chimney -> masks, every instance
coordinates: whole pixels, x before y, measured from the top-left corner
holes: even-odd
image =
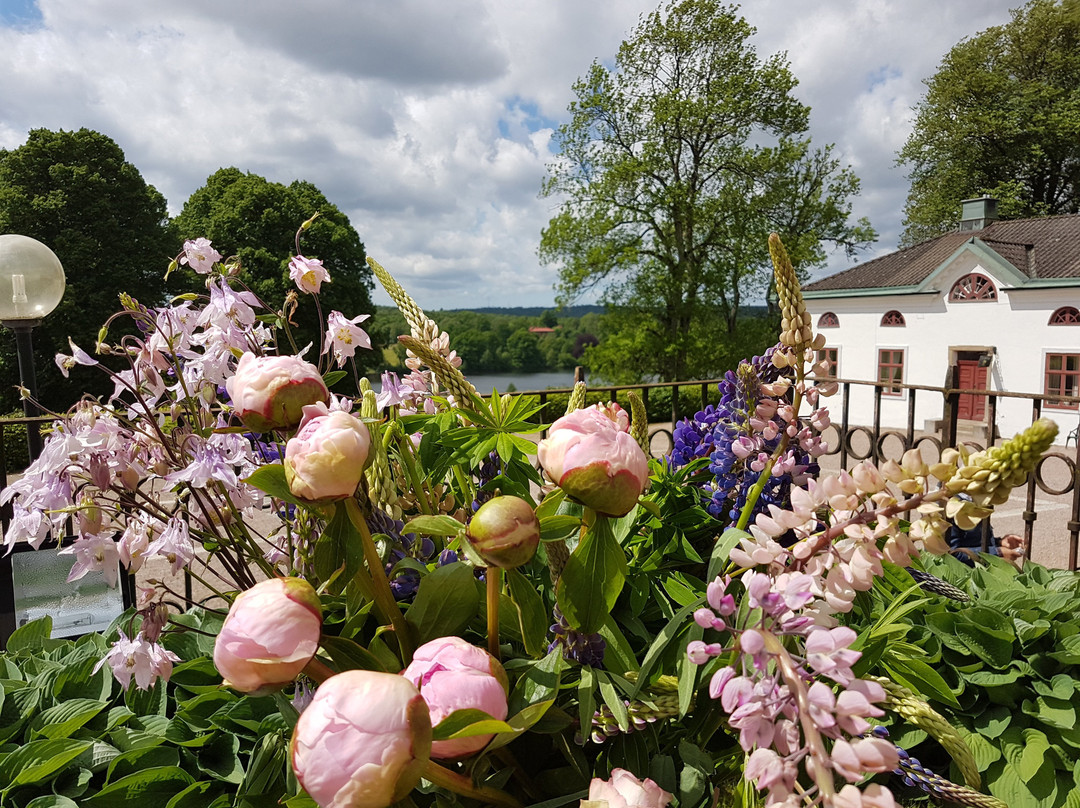
[[[999,200],[985,195],[981,197],[962,201],[962,212],[959,227],[959,231],[977,231],[982,229],[998,219],[997,207]]]

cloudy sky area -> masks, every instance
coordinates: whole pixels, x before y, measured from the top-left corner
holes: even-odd
[[[313,182],[349,216],[369,252],[399,278],[422,306],[433,309],[485,305],[550,305],[557,270],[538,264],[535,247],[556,203],[536,196],[553,152],[552,129],[565,120],[572,84],[595,59],[608,63],[653,0],[235,0],[0,0],[0,147],[18,147],[32,128],[93,129],[113,137],[145,178],[165,195],[174,214],[219,166],[234,166],[285,184],[299,178]],[[1017,0],[747,0],[741,11],[758,30],[754,43],[762,56],[787,50],[800,100],[812,107],[810,134],[816,144],[832,143],[863,181],[854,215],[869,217],[880,238],[865,254],[866,259],[896,248],[908,182],[893,161],[910,130],[913,108],[944,53],[960,39],[1007,20]],[[830,272],[851,265],[837,255]]]

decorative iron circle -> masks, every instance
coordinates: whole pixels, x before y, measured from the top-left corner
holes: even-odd
[[[1054,495],[1062,495],[1072,491],[1076,477],[1076,467],[1073,459],[1059,452],[1051,452],[1044,455],[1039,461],[1035,469],[1035,477],[1038,487],[1047,494]],[[1049,458],[1058,458],[1065,462],[1068,481],[1064,488],[1058,489],[1051,488],[1043,476],[1043,465]]]
[[[871,428],[862,426],[855,427],[850,427],[845,438],[847,451],[850,457],[856,460],[863,460],[869,458],[874,448],[874,438]],[[866,453],[860,454],[855,450],[852,440],[855,434],[860,432],[866,435],[868,442],[868,447]]]
[[[929,442],[935,447],[937,454],[933,461],[927,461],[930,462],[936,462],[941,456],[943,449],[943,444],[941,439],[934,435],[925,435],[918,438],[914,441],[914,448],[918,448],[921,449],[921,445],[925,442]]]
[[[651,433],[649,439],[649,448],[651,457],[656,458],[663,457],[671,453],[674,447],[673,433],[672,430],[665,428],[659,428]],[[668,448],[661,453],[657,454],[654,447],[654,442],[657,435],[661,435],[665,436],[667,440]]]
[[[908,448],[906,434],[896,431],[885,431],[878,438],[876,447],[877,449],[877,456],[881,459],[893,459],[898,463],[901,458],[891,458],[886,455],[884,448],[884,444],[885,440],[891,437],[895,437],[901,441],[901,456]]]

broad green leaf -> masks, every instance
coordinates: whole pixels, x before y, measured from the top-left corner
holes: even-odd
[[[221,788],[220,784],[208,781],[198,781],[190,785],[178,793],[168,801],[165,808],[207,808],[208,804],[209,794],[216,790]]]
[[[745,538],[753,538],[749,533],[734,527],[728,527],[715,542],[710,558],[706,582],[711,582],[722,573],[728,562],[730,552]]]
[[[1022,732],[1024,743],[1023,749],[1017,769],[1022,778],[1029,781],[1033,779],[1046,760],[1046,756],[1050,748],[1049,742],[1045,734],[1033,728],[1025,728]]]
[[[1071,636],[1067,637],[1060,642],[1058,649],[1050,653],[1049,656],[1065,665],[1080,665],[1080,634],[1074,634]]]
[[[596,677],[592,667],[587,665],[581,667],[581,674],[577,690],[579,706],[579,724],[581,735],[586,738],[591,731],[593,718],[595,711],[595,697]]]
[[[986,607],[973,607],[957,617],[955,628],[957,637],[977,656],[985,662],[999,669],[1007,667],[1012,659],[1014,635],[1010,621],[999,613]]]
[[[283,464],[279,463],[262,465],[243,481],[262,491],[270,496],[279,500],[310,509],[313,504],[295,497],[292,493],[288,485]]]
[[[193,778],[180,768],[174,767],[158,767],[141,770],[105,786],[96,794],[84,800],[84,804],[90,808],[147,808],[148,806],[166,804],[170,799],[185,789],[193,782]]]
[[[320,639],[320,645],[327,652],[334,663],[338,672],[357,669],[386,672],[386,670],[375,656],[353,640],[324,634]]]
[[[696,601],[687,605],[674,614],[665,627],[659,632],[647,651],[638,674],[638,678],[630,698],[635,697],[641,689],[648,681],[653,668],[672,640],[688,627],[688,617],[705,602],[704,595]]]
[[[348,512],[347,507],[339,505],[334,508],[334,514],[316,542],[314,553],[315,572],[321,582],[331,584],[330,589],[335,594],[340,594],[364,564],[364,555],[362,538],[354,526]]]
[[[114,758],[109,765],[105,783],[116,781],[142,770],[157,767],[174,767],[179,766],[180,761],[178,748],[163,745],[134,750],[124,753]]]
[[[93,718],[105,708],[106,704],[102,701],[86,699],[73,699],[68,701],[64,701],[42,712],[33,722],[32,738],[66,738]]]
[[[44,739],[29,742],[9,754],[0,761],[0,783],[7,783],[9,788],[30,784],[46,782],[93,745],[93,741],[68,739]]]
[[[617,689],[610,675],[602,671],[596,671],[595,674],[603,702],[607,706],[620,729],[625,732],[630,728],[629,715],[621,693]]]
[[[515,731],[513,727],[504,721],[495,719],[486,712],[476,709],[463,709],[454,711],[437,724],[433,729],[432,739],[436,741]]]
[[[456,537],[460,531],[465,530],[465,525],[450,516],[442,515],[435,516],[431,515],[423,515],[412,518],[403,528],[402,534],[413,532],[434,536],[447,537]]]
[[[29,622],[15,630],[7,639],[6,650],[7,654],[18,654],[24,652],[38,652],[52,647],[50,640],[52,628],[52,619],[49,615]]]
[[[547,632],[551,622],[549,614],[537,589],[519,569],[505,570],[505,575],[510,599],[517,608],[521,633],[527,654],[535,658],[543,656],[547,650]]]
[[[238,736],[220,732],[214,736],[212,741],[200,749],[196,755],[197,764],[200,771],[214,779],[235,785],[239,785],[243,778],[244,770],[238,755],[240,744]]]
[[[587,531],[569,558],[557,585],[557,602],[568,624],[583,633],[596,633],[614,607],[625,581],[628,569],[625,551],[615,538],[610,520],[599,515],[591,528]]]
[[[956,697],[940,674],[923,661],[916,659],[891,657],[882,661],[882,665],[893,679],[926,698],[931,698],[954,707],[959,707]]]
[[[423,643],[435,638],[459,634],[479,612],[480,600],[474,580],[472,567],[463,563],[453,563],[436,569],[422,579],[413,602],[405,613],[406,620],[417,629],[419,642]]]
[[[561,648],[555,648],[541,660],[534,662],[529,662],[511,694],[509,701],[509,710],[513,713],[521,712],[531,705],[554,699],[558,693],[562,672],[566,666]]]
[[[604,668],[618,672],[625,673],[638,670],[639,666],[629,643],[616,621],[612,616],[608,614],[599,632],[606,642],[604,654]]]
[[[25,808],[79,808],[78,804],[67,797],[52,794],[35,797],[28,803]]]
[[[559,514],[555,514],[540,519],[541,535],[541,540],[546,542],[566,540],[580,530],[583,520],[578,516]]]
[[[679,795],[680,805],[697,805],[702,796],[715,768],[712,758],[698,747],[686,740],[682,740],[679,745],[679,756],[684,763],[679,780]]]

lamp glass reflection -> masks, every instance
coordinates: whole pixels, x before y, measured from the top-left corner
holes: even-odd
[[[13,321],[40,320],[54,310],[62,298],[66,287],[66,281],[63,268],[58,258],[47,246],[32,238],[13,234],[0,235],[0,321],[9,322]]]

